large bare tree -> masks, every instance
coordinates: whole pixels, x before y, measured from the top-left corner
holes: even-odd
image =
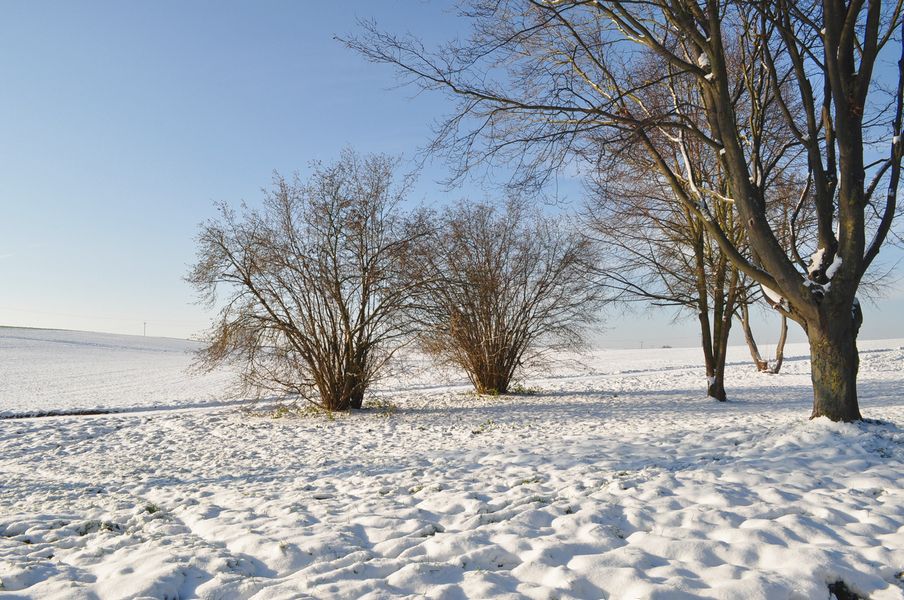
[[[457,111],[439,127],[436,145],[458,160],[459,173],[497,161],[516,166],[516,182],[537,186],[577,158],[580,164],[629,146],[643,149],[673,190],[676,201],[696,215],[739,271],[762,286],[778,310],[804,327],[810,343],[814,398],[812,415],[847,421],[861,418],[856,389],[859,360],[855,341],[863,318],[856,291],[889,234],[897,208],[901,158],[902,85],[904,81],[901,3],[878,0],[733,1],[729,0],[474,0],[466,12],[473,18],[474,32],[468,40],[428,52],[417,39],[396,37],[365,23],[362,36],[346,41],[373,60],[392,64],[419,86],[450,92],[461,100]],[[816,245],[784,247],[769,216],[772,199],[765,184],[773,170],[787,167],[788,155],[761,142],[770,132],[748,117],[759,112],[781,115],[793,136],[792,145],[804,151],[806,188],[799,196],[816,217]],[[715,151],[728,183],[726,195],[697,180],[690,159],[679,171],[667,159],[679,134]],[[746,257],[713,217],[710,204],[720,195],[733,206],[751,252]],[[669,93],[676,83],[698,90],[675,104]],[[875,72],[882,55],[899,63],[880,79]],[[698,109],[705,119],[687,118]]]
[[[200,355],[202,366],[213,367],[226,363],[240,366],[245,385],[253,389],[298,396],[330,411],[361,407],[366,389],[395,350],[410,334],[404,310],[412,293],[399,272],[407,245],[418,233],[410,229],[404,234],[398,209],[407,186],[395,176],[397,160],[383,155],[361,156],[348,149],[334,165],[316,165],[307,182],[277,176],[260,209],[245,208],[241,214],[221,204],[219,218],[204,224],[198,237],[198,259],[187,277],[207,303],[222,305]]]
[[[602,299],[601,288],[592,280],[590,264],[597,262],[594,247],[560,216],[552,218],[512,201],[498,206],[463,201],[438,213],[426,212],[417,221],[416,232],[427,222],[430,233],[411,245],[406,271],[412,286],[419,288],[414,314],[422,346],[428,353],[464,369],[478,393],[505,393],[523,365],[537,360],[546,350],[575,350],[581,346],[584,327],[598,320]]]

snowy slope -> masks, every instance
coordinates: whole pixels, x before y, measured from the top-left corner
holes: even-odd
[[[225,372],[203,375],[189,373],[193,352],[199,345],[185,340],[69,331],[0,327],[0,416],[57,411],[115,409],[196,404],[231,399],[228,391],[231,375]]]
[[[231,407],[0,421],[0,597],[33,598],[466,598],[829,598],[828,585],[840,580],[857,593],[876,599],[904,597],[904,374],[904,351],[899,340],[863,343],[860,386],[864,415],[877,421],[850,426],[809,420],[808,366],[801,347],[789,348],[785,374],[757,375],[738,348],[726,382],[732,402],[721,404],[706,399],[695,350],[598,351],[534,374],[523,383],[540,391],[529,396],[478,398],[466,392],[458,375],[439,377],[429,368],[380,382],[379,407],[331,420],[320,416],[274,417]],[[148,369],[162,369],[157,354]]]

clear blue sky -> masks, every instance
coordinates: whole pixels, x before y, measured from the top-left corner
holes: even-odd
[[[304,168],[311,159],[331,160],[348,144],[364,152],[403,153],[410,158],[429,140],[431,123],[449,109],[443,95],[414,95],[414,89],[396,89],[392,70],[366,63],[332,38],[355,31],[355,18],[374,18],[389,30],[415,33],[429,41],[441,41],[462,33],[464,23],[447,10],[448,2],[403,1],[320,3],[281,1],[50,2],[25,0],[0,3],[0,325],[55,327],[140,334],[146,320],[149,335],[187,337],[204,329],[210,316],[193,302],[193,290],[181,280],[194,256],[194,236],[199,222],[213,215],[213,200],[257,202],[274,169],[287,173]],[[605,338],[614,346],[696,344],[695,322],[671,326],[671,313],[612,315]],[[904,337],[904,295],[898,290],[877,308],[868,307],[863,337]],[[446,193],[434,182],[445,174],[441,164],[423,173],[413,199],[432,203],[483,192],[474,187]]]

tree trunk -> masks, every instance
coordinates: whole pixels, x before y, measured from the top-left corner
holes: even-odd
[[[861,419],[856,390],[856,380],[859,367],[859,357],[856,345],[856,335],[855,320],[849,317],[824,321],[822,328],[810,323],[807,328],[811,355],[811,371],[814,393],[812,418],[824,416],[831,420],[849,422]]]
[[[713,321],[715,326],[712,335],[712,351],[714,367],[712,375],[708,375],[708,396],[723,402],[727,400],[727,395],[724,388],[725,368],[730,330],[733,318],[738,290],[738,271],[730,266],[726,257],[722,256],[719,261],[713,292]],[[728,279],[728,285],[727,292],[725,287],[726,279]]]
[[[756,342],[750,325],[749,314],[749,309],[745,301],[741,307],[741,319],[742,327],[746,342],[753,361],[756,367],[759,372],[765,372],[769,371],[768,362],[762,358]]]
[[[703,297],[702,301],[698,300],[700,308],[698,314],[701,330],[701,336],[707,382],[707,396],[724,402],[727,398],[724,388],[724,362],[720,373],[718,351],[718,342],[714,343],[708,310],[707,298]]]
[[[492,395],[507,394],[510,382],[510,378],[505,374],[501,368],[495,367],[484,373],[480,374],[473,379],[477,393],[483,395]]]
[[[346,391],[348,408],[353,409],[361,409],[363,405],[363,401],[366,387],[359,372],[347,376]]]
[[[708,315],[701,314],[700,319],[704,338],[703,343],[705,364],[707,380],[707,396],[722,402],[727,401],[727,395],[724,386],[725,350],[722,346],[721,337],[714,340],[710,331]]]
[[[347,374],[343,378],[336,381],[317,385],[321,401],[320,407],[331,412],[343,412],[352,409],[362,409],[366,386],[358,374]]]
[[[459,362],[460,366],[467,372],[469,379],[479,395],[498,395],[508,393],[509,388],[520,361],[511,349],[490,348],[480,347],[478,352],[471,352],[466,361]]]
[[[331,412],[340,412],[347,411],[349,408],[348,398],[343,398],[341,394],[338,394],[328,390],[329,391],[321,391],[320,396],[321,400],[320,407],[325,410]]]
[[[357,351],[351,359],[347,363],[342,392],[343,396],[345,396],[348,409],[361,409],[363,406],[363,401],[368,382],[367,379],[367,365],[368,353],[364,346],[363,342],[359,342]]]
[[[708,394],[712,397],[723,402],[727,400],[727,395],[724,386],[725,370],[728,342],[728,332],[731,322],[729,316],[729,320],[723,324],[724,330],[722,337],[717,342],[717,352],[714,377],[714,382],[712,378],[708,387]]]
[[[715,374],[708,377],[707,395],[711,398],[715,399],[721,402],[725,402],[727,399],[727,395],[725,391],[723,377],[719,376],[719,374]]]
[[[783,363],[783,354],[788,332],[787,317],[782,313],[781,319],[780,332],[780,336],[777,343],[774,363],[769,372],[775,374],[779,373]]]
[[[700,320],[703,331],[703,344],[705,368],[707,379],[707,395],[710,397],[719,401],[726,401],[727,397],[724,387],[724,359],[722,362],[722,369],[719,368],[719,359],[714,348],[710,332],[708,315],[700,313]]]

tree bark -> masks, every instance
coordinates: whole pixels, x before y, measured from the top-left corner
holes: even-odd
[[[707,395],[719,401],[726,401],[727,397],[724,387],[724,360],[722,361],[722,369],[719,368],[718,348],[714,345],[710,326],[709,313],[701,310],[698,315],[701,326],[702,347],[704,352],[705,369],[707,378]]]
[[[511,380],[510,376],[498,369],[492,371],[480,374],[472,381],[478,394],[485,395],[498,395],[507,393]]]
[[[851,422],[861,419],[857,398],[856,381],[859,365],[859,357],[856,345],[856,320],[849,317],[824,322],[820,328],[813,325],[808,326],[808,333],[811,355],[811,374],[814,392],[812,418],[824,416],[833,421]]]
[[[727,401],[727,395],[724,386],[726,358],[727,358],[728,338],[731,322],[731,317],[729,312],[727,320],[723,319],[720,337],[716,340],[717,346],[715,376],[715,381],[711,383],[708,390],[711,396],[722,402]]]
[[[741,307],[741,319],[742,327],[747,345],[753,361],[756,367],[759,372],[769,372],[768,362],[762,358],[753,334],[750,324],[748,307],[745,301]]]
[[[711,331],[708,313],[700,312],[698,316],[701,324],[705,366],[707,379],[707,396],[722,402],[727,401],[727,395],[724,386],[725,358],[727,342],[727,331],[717,337]]]
[[[349,377],[352,380],[350,381],[348,397],[348,407],[351,409],[361,409],[363,406],[363,402],[366,386],[360,371]]]
[[[779,373],[783,363],[783,358],[784,348],[787,338],[788,327],[786,315],[781,315],[780,335],[776,347],[775,360],[770,370],[771,373],[775,374]]]
[[[715,373],[708,377],[708,383],[707,392],[708,396],[721,402],[725,402],[727,399],[727,395],[724,386],[724,361],[720,370],[718,368]]]

